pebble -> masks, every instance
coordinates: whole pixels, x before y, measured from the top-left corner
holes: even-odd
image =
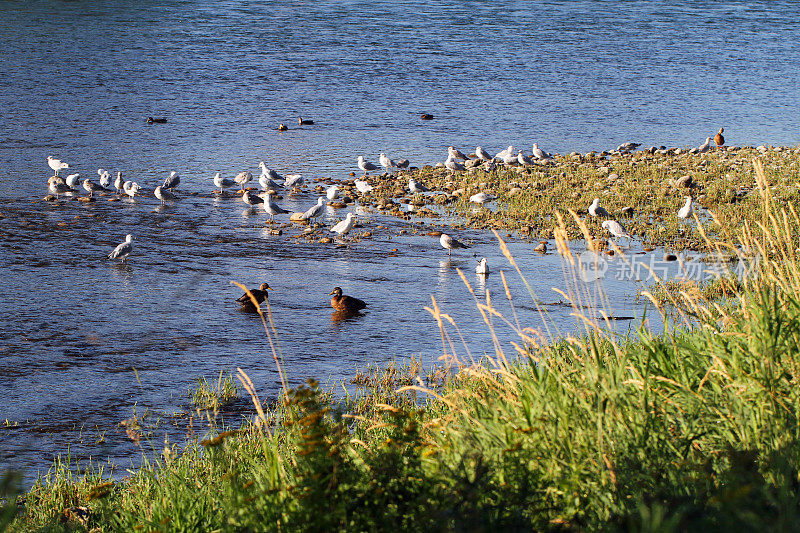
[[[535,248],[534,246],[534,251],[541,253],[546,253],[547,249],[547,242],[545,241],[541,241]]]

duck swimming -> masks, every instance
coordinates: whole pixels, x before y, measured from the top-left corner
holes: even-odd
[[[331,306],[338,311],[346,311],[352,313],[354,313],[366,307],[367,305],[364,301],[347,295],[343,295],[341,287],[335,287],[329,295],[333,295],[331,302]]]
[[[301,117],[299,117],[298,120],[298,124],[301,125],[314,125],[314,121],[312,120],[305,119],[305,120]]]
[[[264,300],[268,299],[268,290],[273,290],[268,283],[262,283],[259,289],[251,289],[250,292],[255,299],[260,305]],[[247,293],[246,293],[239,297],[236,301],[240,304],[243,311],[252,312],[258,312],[258,307],[254,305],[253,301]]]

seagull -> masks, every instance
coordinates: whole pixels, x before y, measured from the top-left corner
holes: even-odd
[[[489,274],[489,270],[487,262],[487,261],[486,257],[482,258],[479,264],[476,268],[476,274],[482,275],[486,275]]]
[[[262,173],[259,177],[259,186],[264,190],[275,189],[281,185],[272,179],[267,175]]]
[[[244,185],[252,180],[253,177],[251,172],[247,171],[243,171],[238,174],[234,179],[235,183],[240,184],[241,188],[240,190],[244,192]]]
[[[72,188],[74,188],[78,187],[79,177],[80,179],[80,174],[78,173],[68,175],[65,179],[65,183]]]
[[[468,246],[455,239],[448,234],[442,233],[440,239],[440,243],[442,247],[448,249],[448,254],[450,257],[452,249],[463,248],[470,248]]]
[[[339,189],[338,185],[332,185],[326,189],[326,196],[329,201],[331,201],[337,198],[338,196],[338,189]]]
[[[509,145],[509,147],[497,153],[495,156],[496,159],[503,159],[508,155],[513,154],[514,150],[514,149],[513,145]]]
[[[214,177],[213,180],[214,185],[220,189],[220,192],[224,192],[225,188],[233,187],[236,183],[235,181],[229,178],[222,178],[219,172],[217,172]]]
[[[490,161],[493,159],[489,155],[481,146],[477,146],[475,150],[475,154],[479,157],[478,158],[484,161]]]
[[[246,203],[252,208],[256,205],[263,203],[265,201],[259,196],[254,194],[249,191],[245,191],[242,196],[242,200]]]
[[[286,188],[298,188],[303,186],[304,180],[301,174],[290,174],[286,176],[283,186]]]
[[[267,191],[262,195],[263,201],[264,210],[270,215],[270,221],[274,220],[274,215],[285,214],[289,212],[289,211],[282,208],[275,203],[273,199],[273,195],[271,191]]]
[[[132,242],[133,238],[131,234],[127,234],[125,241],[116,246],[115,248],[108,256],[109,259],[120,259],[123,263],[127,257],[132,251]]]
[[[704,143],[697,148],[697,153],[704,153],[708,151],[710,147],[711,138],[707,137]]]
[[[124,181],[122,177],[122,173],[118,170],[117,176],[114,182],[114,186],[116,190],[118,196],[120,196],[123,189]]]
[[[430,189],[426,187],[420,182],[418,182],[413,179],[409,179],[408,187],[411,193],[414,194],[428,192]]]
[[[400,159],[395,162],[396,166],[400,169],[405,169],[409,167],[410,163],[410,161],[406,159]]]
[[[521,149],[518,153],[517,158],[518,163],[523,166],[531,166],[535,163],[534,162],[530,157],[524,155]]]
[[[545,152],[539,148],[537,143],[533,143],[532,152],[533,156],[540,160],[548,160],[553,159],[551,155]]]
[[[466,171],[465,166],[460,163],[456,162],[454,156],[451,154],[448,158],[445,163],[445,167],[452,171]]]
[[[110,174],[107,170],[103,170],[99,175],[99,183],[102,187],[107,189],[111,184],[111,181]],[[103,169],[99,169],[98,172],[101,170]]]
[[[88,178],[83,181],[83,187],[86,191],[90,193],[90,197],[92,197],[94,192],[103,192],[107,190],[99,185],[90,181]]]
[[[354,183],[357,189],[361,194],[365,194],[373,190],[373,186],[372,186],[365,180],[361,180],[355,179]]]
[[[324,207],[325,197],[319,197],[316,204],[310,208],[299,217],[300,220],[305,220],[314,219],[318,217],[324,213]]]
[[[345,236],[354,226],[354,217],[352,212],[349,212],[344,220],[339,222],[331,228],[331,231],[338,233],[340,237]]]
[[[396,166],[395,162],[387,156],[386,157],[385,153],[381,152],[379,156],[379,161],[382,166],[384,166],[387,171],[392,167]]]
[[[358,166],[365,174],[370,171],[376,170],[378,167],[371,163],[364,160],[363,156],[358,156]]]
[[[164,180],[163,188],[168,189],[171,191],[176,188],[177,188],[180,183],[180,177],[176,171],[172,171],[168,177]]]
[[[451,146],[448,147],[448,155],[454,159],[466,160],[465,161],[469,158],[463,154],[463,153]]]
[[[492,160],[493,161],[489,161],[485,162],[483,167],[486,172],[490,172],[495,170],[497,167],[496,163]]]
[[[262,176],[264,175],[273,180],[277,180],[284,179],[276,171],[266,166],[265,162],[263,160],[258,164],[262,171]]]
[[[693,211],[692,202],[692,198],[688,196],[685,197],[686,202],[684,206],[678,211],[677,215],[680,219],[684,220],[690,217]]]
[[[517,156],[513,154],[513,151],[512,153],[508,153],[503,155],[501,159],[504,163],[505,164],[509,166],[515,166],[519,164]]]
[[[64,193],[71,192],[72,188],[63,181],[54,179],[49,182],[49,189],[52,194],[55,194],[57,200],[59,199],[59,195]]]
[[[626,238],[630,239],[632,238],[618,222],[614,220],[607,220],[602,222],[602,227],[610,232],[614,237],[621,238]]]
[[[593,217],[603,217],[608,219],[612,218],[606,209],[599,205],[599,198],[594,198],[592,203],[588,209],[588,213]]]
[[[164,205],[166,201],[176,200],[177,196],[163,188],[163,186],[157,186],[154,191],[154,196],[161,201],[161,204]]]
[[[627,142],[622,144],[617,147],[617,151],[626,153],[636,149],[637,148],[641,145],[641,143]]]
[[[48,164],[51,169],[54,170],[56,177],[60,170],[69,168],[69,166],[66,162],[62,162],[61,160],[53,158],[52,156],[48,156],[47,159]]]
[[[482,205],[489,201],[493,200],[495,197],[488,194],[484,192],[479,192],[469,198],[470,202]]]
[[[139,183],[133,182],[128,181],[123,184],[123,189],[127,195],[133,198],[137,194],[140,189]]]

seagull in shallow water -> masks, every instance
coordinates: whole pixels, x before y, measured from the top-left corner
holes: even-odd
[[[104,192],[107,190],[98,184],[91,182],[88,178],[83,181],[83,187],[86,191],[90,193],[90,197],[93,197],[93,192]]]
[[[265,162],[262,160],[259,164],[263,175],[267,176],[270,180],[279,180],[284,179],[276,171],[266,166]]]
[[[259,196],[249,191],[245,191],[242,196],[242,200],[249,205],[251,209],[255,206],[264,202],[264,200]]]
[[[606,209],[599,205],[599,198],[595,198],[591,204],[588,209],[588,213],[593,217],[611,218],[611,216]]]
[[[48,156],[47,159],[48,164],[51,169],[54,170],[56,176],[58,175],[59,171],[65,169],[69,168],[69,166],[66,162],[62,162],[61,160],[51,157],[53,156]]]
[[[430,190],[420,182],[413,179],[409,179],[408,187],[411,193],[414,194],[427,192]]]
[[[132,251],[132,242],[133,238],[131,234],[128,234],[124,242],[120,243],[108,256],[109,259],[120,259],[123,263],[125,260]]]
[[[164,180],[163,188],[168,189],[171,191],[176,188],[177,188],[180,183],[181,179],[177,172],[171,171],[170,175]]]
[[[470,247],[464,244],[447,234],[443,233],[440,237],[440,243],[442,247],[448,249],[448,254],[450,257],[452,249],[464,248],[468,248]]]
[[[489,274],[489,270],[487,262],[487,261],[486,257],[482,258],[479,264],[476,268],[476,274],[482,275],[486,275]]]
[[[373,190],[373,186],[371,186],[368,182],[364,180],[360,180],[356,179],[354,183],[357,189],[361,194],[365,194]]]
[[[213,182],[216,187],[219,188],[220,192],[224,192],[224,188],[229,188],[235,186],[236,182],[229,178],[225,178],[221,177],[220,173],[218,171],[213,178]]]
[[[614,220],[607,220],[602,222],[602,227],[610,232],[614,237],[620,238],[624,238],[633,239],[625,230],[621,224]]]
[[[177,199],[177,196],[167,190],[162,187],[164,186],[157,186],[154,191],[154,196],[161,201],[161,205],[164,205],[166,201],[172,201]]]
[[[78,186],[79,181],[80,177],[80,173],[73,173],[75,174],[70,174],[65,178],[65,182],[69,187],[73,188],[77,188]]]
[[[270,215],[270,221],[274,220],[274,215],[285,214],[289,212],[289,211],[280,207],[273,199],[273,194],[270,190],[262,194],[264,210]]]
[[[316,204],[310,208],[299,217],[302,220],[307,220],[316,218],[323,214],[324,210],[324,204],[325,200],[324,197],[319,197]]]
[[[140,189],[139,183],[128,181],[123,184],[123,189],[126,194],[132,198],[136,196],[136,195]]]
[[[71,192],[72,188],[66,184],[63,180],[57,179],[53,179],[49,181],[49,188],[50,192],[56,196],[56,200],[58,200],[60,194]]]
[[[680,219],[684,220],[690,217],[693,211],[692,202],[692,198],[689,196],[685,196],[685,205],[678,211],[677,215]]]
[[[111,179],[110,174],[107,170],[103,170],[99,175],[99,182],[102,187],[108,189],[111,184]],[[98,172],[101,170],[103,169],[99,169]]]
[[[353,213],[349,212],[346,216],[346,218],[335,225],[331,229],[332,232],[338,233],[340,237],[345,236],[354,226],[355,222]]]
[[[272,179],[266,174],[262,173],[259,177],[259,186],[264,190],[275,189],[281,185]]]
[[[337,198],[338,196],[338,189],[339,189],[338,185],[332,185],[326,189],[326,195],[327,199],[331,201]]]
[[[241,188],[239,189],[244,192],[244,185],[252,180],[253,177],[251,172],[247,171],[243,171],[238,174],[234,179],[235,183],[240,184]]]
[[[114,186],[116,190],[118,196],[120,196],[123,190],[124,180],[123,180],[121,171],[118,171],[117,176],[114,182]]]
[[[290,174],[286,176],[283,186],[286,188],[298,188],[303,186],[304,180],[301,174]]]
[[[387,171],[392,167],[396,166],[395,162],[387,156],[386,155],[385,153],[381,152],[379,156],[379,161],[382,166],[384,166]]]
[[[358,156],[358,167],[366,174],[367,172],[377,170],[377,166],[370,162],[365,161],[363,156]]]

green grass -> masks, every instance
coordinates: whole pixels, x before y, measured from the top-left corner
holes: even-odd
[[[257,416],[237,429],[215,427],[203,440],[191,442],[182,450],[170,447],[124,479],[108,483],[100,470],[76,477],[65,463],[58,463],[19,500],[19,511],[8,505],[0,513],[0,521],[14,515],[11,530],[180,531],[751,531],[800,530],[800,267],[796,243],[800,222],[793,210],[774,201],[770,187],[762,177],[762,226],[741,228],[726,242],[703,241],[704,246],[721,250],[736,246],[763,254],[756,276],[730,286],[672,294],[668,301],[676,319],[660,335],[641,329],[635,338],[621,338],[600,321],[584,316],[579,301],[604,298],[578,285],[572,293],[576,316],[584,326],[582,335],[544,345],[535,331],[517,326],[516,355],[509,355],[505,338],[481,366],[461,361],[460,371],[441,379],[425,379],[418,365],[361,370],[355,378],[363,393],[340,399],[314,382],[287,392],[282,401],[266,407],[254,398]],[[454,359],[454,325],[433,301],[430,311],[441,328],[444,356]],[[505,318],[488,302],[476,301],[489,326]],[[553,230],[569,265],[566,223],[558,223]],[[728,290],[738,305],[719,305],[719,293]],[[666,306],[650,293],[655,312],[666,313]],[[254,388],[242,372],[238,376],[246,391]],[[13,495],[13,481],[0,488]]]
[[[224,374],[221,372],[216,382],[209,383],[204,377],[198,380],[196,386],[192,388],[189,392],[191,403],[197,410],[206,410],[217,411],[223,406],[238,397],[238,388],[234,377],[229,374]]]

